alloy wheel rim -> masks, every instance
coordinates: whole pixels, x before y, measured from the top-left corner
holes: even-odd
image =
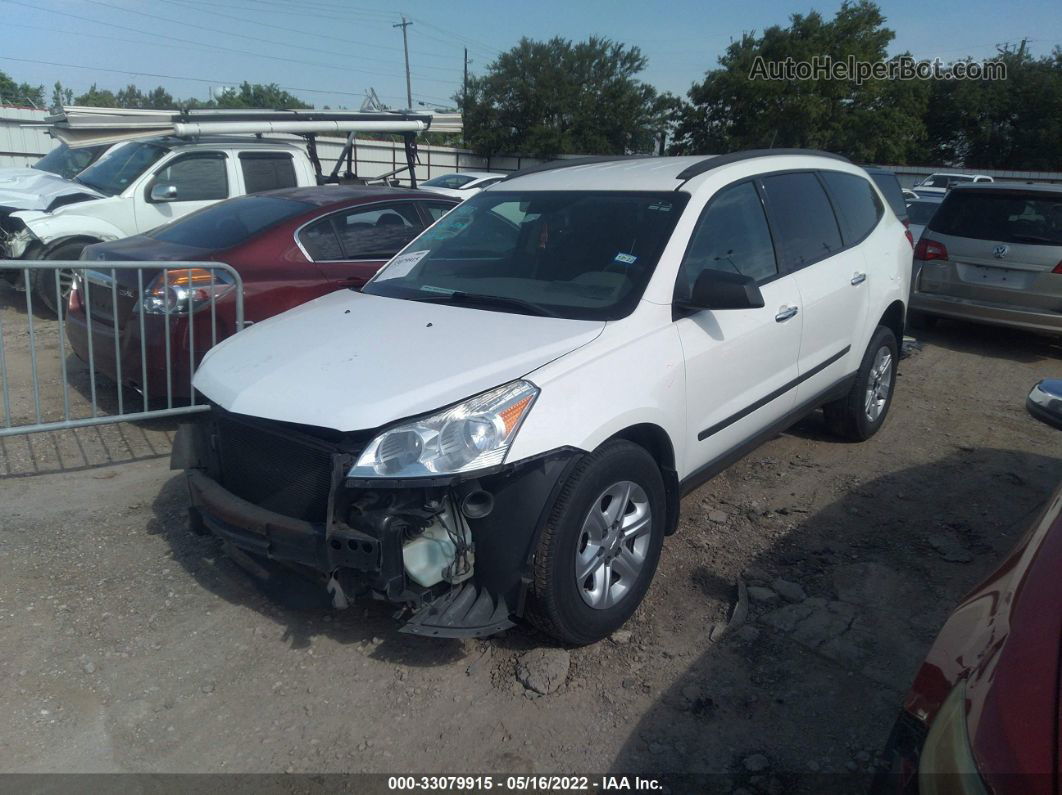
[[[642,487],[631,481],[620,481],[606,488],[593,503],[584,521],[576,548],[575,571],[576,583],[582,598],[589,607],[602,610],[614,607],[629,594],[644,567],[648,554],[652,528],[652,515],[647,495]]]
[[[864,406],[866,418],[871,422],[876,422],[882,415],[891,392],[893,376],[893,359],[891,351],[887,346],[883,346],[877,351],[869,374]]]

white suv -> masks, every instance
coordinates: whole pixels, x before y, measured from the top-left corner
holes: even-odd
[[[681,496],[808,412],[823,406],[828,424],[847,439],[867,439],[882,426],[893,394],[912,252],[903,227],[865,172],[842,158],[799,150],[771,150],[722,156],[565,161],[523,171],[452,210],[399,254],[359,292],[342,290],[255,325],[211,350],[194,384],[214,405],[203,421],[181,427],[173,465],[188,471],[194,527],[213,532],[240,550],[316,572],[341,607],[358,595],[403,605],[404,631],[437,636],[488,635],[523,617],[568,644],[594,642],[615,630],[632,614],[650,586],[664,538],[676,529]]]

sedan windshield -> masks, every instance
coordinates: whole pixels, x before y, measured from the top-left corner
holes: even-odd
[[[129,142],[110,151],[99,160],[78,175],[77,181],[106,195],[116,195],[122,192],[136,179],[169,151],[165,147],[143,142]]]
[[[640,299],[689,195],[684,193],[582,192],[497,192],[492,190],[474,197],[450,212],[413,242],[362,289],[365,293],[414,300],[450,303],[489,310],[554,316],[575,319],[615,320],[630,313]]]

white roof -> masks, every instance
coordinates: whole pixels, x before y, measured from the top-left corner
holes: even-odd
[[[692,179],[702,173],[719,173],[724,170],[739,169],[747,171],[750,164],[755,164],[755,171],[768,171],[789,168],[831,168],[839,170],[852,170],[856,168],[846,160],[833,158],[811,151],[778,150],[778,154],[756,153],[736,153],[720,156],[640,157],[560,166],[561,160],[551,164],[559,166],[514,176],[498,187],[502,190],[555,190],[561,188],[577,188],[583,190],[641,190],[660,191],[675,190],[688,179]],[[708,168],[691,176],[680,176],[684,171],[704,163]],[[722,157],[717,166],[710,165],[717,157]]]

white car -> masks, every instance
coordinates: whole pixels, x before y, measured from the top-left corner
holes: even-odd
[[[605,637],[628,619],[649,589],[664,538],[677,529],[681,497],[808,412],[823,406],[828,426],[847,439],[866,440],[882,427],[893,395],[912,253],[904,226],[862,169],[839,157],[799,150],[775,150],[718,156],[557,162],[526,170],[452,210],[412,242],[359,291],[341,290],[250,327],[209,351],[194,381],[213,409],[180,429],[173,465],[187,471],[194,526],[214,532],[241,552],[315,572],[340,607],[356,597],[384,600],[403,607],[403,631],[435,636],[489,635],[525,616],[564,643],[585,644]]]
[[[486,188],[507,178],[508,174],[469,171],[452,173],[434,177],[420,183],[419,187],[427,190],[461,199],[466,199],[477,194]]]
[[[940,173],[933,173],[912,187],[918,196],[943,196],[953,185],[969,183],[990,183],[994,181],[991,176],[978,174]]]

